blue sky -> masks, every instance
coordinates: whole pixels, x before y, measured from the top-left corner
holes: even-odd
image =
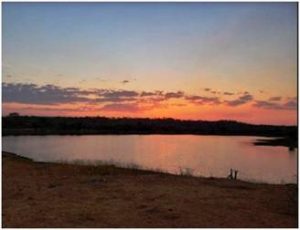
[[[297,69],[297,3],[205,3],[200,3],[3,3],[3,81],[13,83],[32,83],[40,85],[53,84],[61,87],[100,88],[136,90],[143,91],[150,90],[183,91],[195,94],[207,87],[225,91],[250,91],[260,99],[259,91],[269,92],[270,96],[281,96],[292,97],[296,95]],[[130,84],[121,84],[127,80]]]

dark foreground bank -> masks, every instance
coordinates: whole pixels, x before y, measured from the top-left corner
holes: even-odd
[[[257,184],[225,179],[205,178],[197,178],[185,176],[178,176],[148,171],[120,168],[112,166],[87,166],[64,164],[34,162],[29,159],[12,154],[2,152],[3,163],[2,174],[2,227],[9,227],[297,227],[297,185],[279,185]]]

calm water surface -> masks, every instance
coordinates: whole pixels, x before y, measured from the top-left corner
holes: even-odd
[[[57,161],[72,161],[76,160],[85,161],[92,163],[99,161],[112,162],[125,166],[130,165],[137,165],[143,168],[152,169],[157,169],[173,173],[179,173],[180,168],[193,170],[193,174],[204,176],[224,177],[228,175],[230,168],[234,168],[239,170],[239,178],[250,181],[274,183],[295,183],[297,179],[297,151],[290,151],[285,147],[253,146],[253,141],[260,137],[221,136],[177,135],[90,135],[85,136],[10,136],[2,138],[2,149],[28,157],[38,161],[52,162]]]

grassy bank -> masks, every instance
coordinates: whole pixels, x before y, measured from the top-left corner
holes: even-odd
[[[297,227],[297,185],[278,185],[258,184],[224,179],[206,178],[198,178],[186,176],[179,176],[143,170],[121,168],[109,165],[97,166],[91,166],[51,163],[40,163],[8,153],[2,152],[3,163],[2,172],[2,200],[2,223],[3,227]]]

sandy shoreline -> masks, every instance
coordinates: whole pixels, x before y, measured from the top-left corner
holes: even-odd
[[[240,181],[231,181],[226,179],[198,178],[165,174],[143,170],[127,169],[110,166],[87,166],[51,163],[40,163],[8,153],[2,151],[2,227],[9,227],[298,227],[298,220],[297,185],[279,185],[257,184]]]

